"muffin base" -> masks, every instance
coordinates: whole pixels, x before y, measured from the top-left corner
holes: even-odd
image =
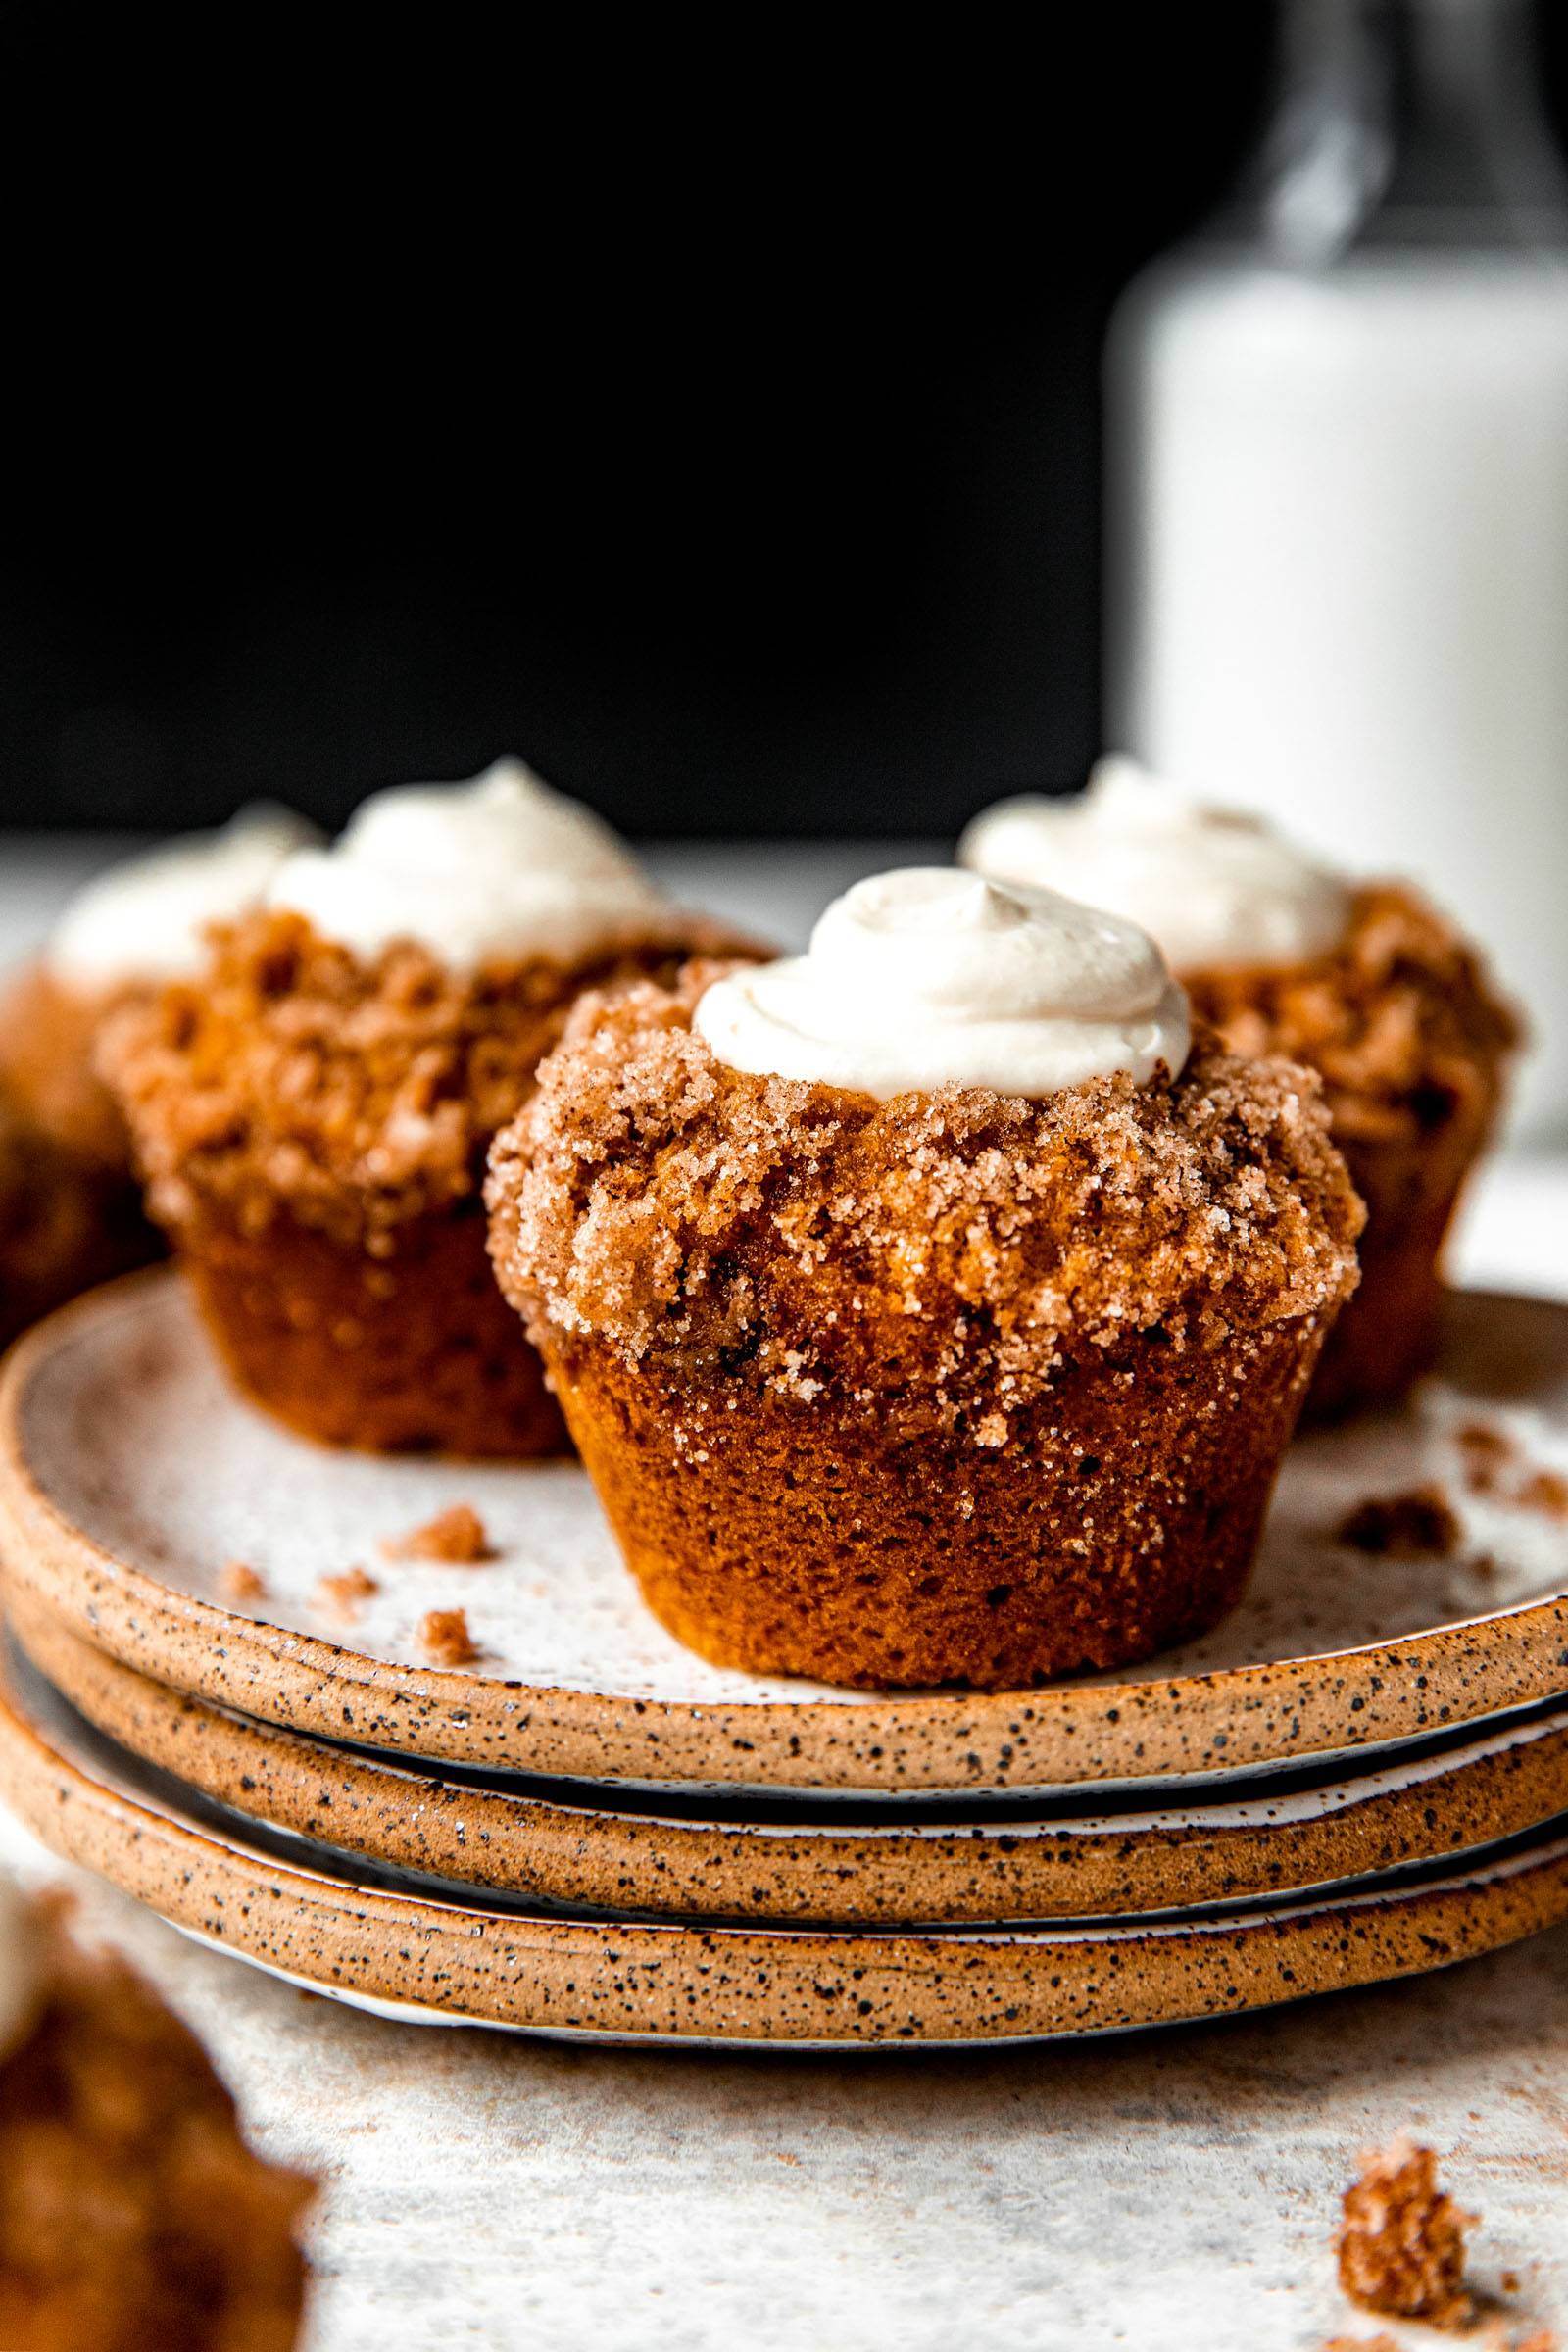
[[[497,1288],[486,1249],[484,1216],[477,1200],[413,1219],[395,1231],[395,1249],[383,1258],[280,1216],[254,1235],[209,1216],[178,1234],[180,1261],[218,1349],[236,1385],[259,1405],[299,1433],[325,1445],[384,1452],[434,1451],[477,1458],[526,1458],[568,1451],[565,1430],[537,1356]]]
[[[81,1954],[61,1935],[45,2005],[25,2042],[0,2064],[0,2340],[10,2352],[142,2352],[153,2346],[179,2346],[182,2352],[291,2352],[301,2317],[307,2274],[294,2231],[312,2191],[303,2179],[266,2164],[244,2146],[231,2101],[194,2037],[121,1961]]]
[[[1319,1350],[1327,1320],[1304,1317],[1213,1347],[1177,1348],[1148,1333],[1067,1364],[1040,1404],[1016,1415],[1001,1447],[931,1428],[904,1434],[874,1413],[821,1396],[806,1404],[742,1378],[697,1376],[680,1389],[603,1347],[548,1328],[540,1337],[570,1429],[630,1569],[655,1614],[688,1646],[720,1664],[854,1687],[1020,1688],[1079,1670],[1123,1666],[1205,1631],[1244,1592],[1270,1493]]]
[[[1327,1339],[1307,1399],[1303,1418],[1318,1425],[1397,1401],[1437,1358],[1444,1292],[1441,1264],[1445,1241],[1464,1185],[1488,1139],[1472,1120],[1455,1117],[1446,1129],[1419,1140],[1404,1137],[1383,1141],[1336,1135],[1369,1215],[1358,1246],[1361,1279]]]

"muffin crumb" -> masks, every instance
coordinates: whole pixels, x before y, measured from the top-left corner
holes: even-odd
[[[1518,1448],[1512,1438],[1504,1431],[1489,1423],[1471,1420],[1455,1432],[1455,1441],[1461,1459],[1465,1485],[1472,1494],[1485,1494],[1496,1492],[1502,1471],[1516,1459]]]
[[[268,1587],[262,1575],[247,1562],[235,1560],[228,1563],[221,1574],[220,1585],[225,1597],[235,1601],[261,1600],[268,1596]]]
[[[317,1585],[315,1594],[316,1602],[348,1624],[354,1622],[359,1616],[361,1603],[380,1591],[379,1584],[361,1567],[355,1566],[344,1572],[323,1576]]]
[[[456,1667],[473,1662],[480,1654],[470,1636],[465,1610],[458,1608],[429,1611],[420,1621],[418,1632],[419,1643],[429,1661],[437,1666]]]
[[[1372,1555],[1394,1558],[1453,1557],[1463,1537],[1460,1524],[1441,1487],[1430,1485],[1384,1497],[1368,1497],[1348,1514],[1336,1531],[1339,1543]]]
[[[1475,2307],[1464,2285],[1464,2233],[1479,2218],[1461,2211],[1438,2184],[1436,2154],[1400,2133],[1386,2149],[1365,2154],[1360,2178],[1344,2195],[1344,2219],[1338,2241],[1339,2278],[1347,2295],[1372,2313],[1422,2321],[1439,2328],[1457,2329],[1469,2323]]]
[[[468,1504],[457,1502],[427,1522],[401,1537],[383,1539],[379,1549],[388,1560],[434,1562],[459,1565],[480,1564],[497,1557],[480,1515]]]
[[[1520,1490],[1518,1500],[1520,1507],[1541,1513],[1551,1518],[1568,1520],[1568,1476],[1549,1470],[1543,1469],[1535,1472]]]

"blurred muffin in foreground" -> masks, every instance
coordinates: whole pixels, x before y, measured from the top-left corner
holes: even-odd
[[[291,2352],[297,2341],[308,2275],[297,2234],[313,2192],[305,2179],[263,2162],[245,2146],[232,2101],[197,2041],[122,1961],[77,1947],[56,1907],[29,1904],[9,1880],[0,1879],[0,2342],[8,2352],[146,2352],[158,2345],[183,2352]]]
[[[481,1188],[488,1145],[532,1091],[535,1070],[584,988],[673,976],[689,954],[745,947],[735,934],[671,905],[589,809],[550,791],[516,761],[502,761],[472,784],[396,787],[370,796],[332,848],[298,852],[272,877],[265,906],[221,932],[205,969],[128,1007],[108,1026],[102,1058],[133,1132],[152,1210],[175,1244],[209,1326],[239,1387],[283,1421],[319,1441],[379,1450],[433,1449],[474,1456],[526,1456],[562,1450],[565,1435],[537,1358],[498,1294],[487,1256]]]
[[[1397,1398],[1434,1358],[1439,1335],[1442,1249],[1467,1175],[1494,1133],[1520,1027],[1476,952],[1416,891],[1397,881],[1356,883],[1320,865],[1263,822],[1212,805],[1119,759],[1102,760],[1086,793],[1068,801],[1029,797],[1002,803],[975,819],[960,841],[960,861],[980,872],[1039,883],[1128,916],[1157,937],[1200,1016],[1239,1054],[1285,1054],[1319,1073],[1339,1145],[1369,1213],[1360,1245],[1361,1284],[1326,1345],[1307,1411],[1324,1418]]]
[[[620,1546],[652,1608],[682,1641],[718,1662],[846,1685],[1015,1687],[1146,1656],[1211,1625],[1243,1592],[1274,1477],[1327,1330],[1351,1285],[1360,1213],[1309,1074],[1274,1060],[1241,1061],[1189,1030],[1187,1005],[1152,941],[1130,924],[1039,889],[994,885],[952,869],[915,869],[865,880],[824,913],[805,957],[585,1003],[491,1158],[492,1247],[502,1286],[527,1320]]]
[[[206,924],[234,915],[256,902],[284,857],[313,837],[311,828],[281,809],[243,810],[225,829],[177,840],[117,865],[85,887],[66,907],[39,958],[13,977],[0,996],[0,1338],[5,1339],[82,1290],[161,1254],[164,1244],[143,1210],[123,1119],[93,1066],[97,1037],[108,1014],[134,997],[201,964]]]

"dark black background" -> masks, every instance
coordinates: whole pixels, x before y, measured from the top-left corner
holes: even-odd
[[[13,20],[12,98],[36,134],[14,184],[7,276],[14,412],[0,590],[0,769],[10,824],[163,825],[210,820],[266,792],[333,821],[378,781],[468,773],[510,748],[638,834],[943,832],[995,791],[1077,779],[1097,745],[1098,350],[1109,302],[1134,269],[1215,200],[1255,124],[1270,40],[1263,0],[1058,4],[1002,22],[767,14],[673,25],[658,17],[430,16],[400,37],[392,16],[223,19],[221,30],[118,34],[53,11]],[[1562,83],[1567,10],[1546,10],[1554,82]]]

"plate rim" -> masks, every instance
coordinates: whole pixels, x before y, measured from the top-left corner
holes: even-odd
[[[593,1909],[847,1928],[1147,1918],[1312,1895],[1472,1855],[1568,1816],[1568,1707],[1434,1753],[1302,1789],[1111,1813],[933,1821],[916,1811],[896,1822],[701,1820],[596,1805],[512,1786],[450,1782],[394,1756],[363,1754],[175,1691],[95,1648],[33,1603],[9,1606],[11,1637],[28,1663],[98,1735],[236,1820],[450,1888]],[[1292,1847],[1314,1857],[1292,1876]]]
[[[1264,1766],[1392,1749],[1439,1731],[1499,1715],[1568,1692],[1568,1584],[1547,1594],[1427,1630],[1312,1656],[1117,1684],[1069,1682],[1019,1692],[946,1692],[735,1702],[640,1698],[387,1661],[182,1593],[76,1528],[38,1481],[24,1449],[22,1418],[30,1382],[51,1355],[98,1320],[167,1297],[181,1280],[176,1267],[159,1265],[90,1291],[33,1327],[12,1348],[0,1373],[0,1535],[9,1535],[7,1572],[95,1645],[161,1682],[275,1724],[436,1761],[642,1785],[951,1795],[1054,1791],[1105,1782],[1218,1781]],[[1453,1295],[1471,1313],[1502,1301],[1568,1317],[1568,1304],[1479,1291]]]
[[[1568,1836],[1420,1886],[1192,1922],[1051,1929],[834,1931],[536,1918],[363,1887],[263,1856],[111,1785],[42,1728],[0,1671],[0,1792],[21,1821],[58,1856],[95,1871],[175,1927],[320,1992],[427,2010],[430,2020],[668,2046],[911,2049],[1080,2036],[1235,2015],[1330,1990],[1369,1986],[1481,1955],[1568,1917]],[[268,1922],[284,1923],[289,1907],[325,1933],[322,1960],[311,1971],[269,1955]],[[1202,1992],[1175,2005],[1139,1997],[1138,1962],[1190,1959]],[[984,1973],[993,1986],[980,2011],[998,2030],[956,2031],[940,2002]],[[410,1998],[428,1953],[435,1986],[458,1984],[466,1959],[477,2001]],[[578,1980],[619,2014],[586,2015],[565,2005],[585,1998]],[[787,1978],[791,2004],[767,2028]],[[1088,2002],[1093,2024],[1070,2014],[1073,2001]],[[823,2036],[826,2014],[849,2030]],[[690,1962],[685,1985],[666,1962]],[[1109,1991],[1108,2014],[1095,2012],[1096,1996]]]

